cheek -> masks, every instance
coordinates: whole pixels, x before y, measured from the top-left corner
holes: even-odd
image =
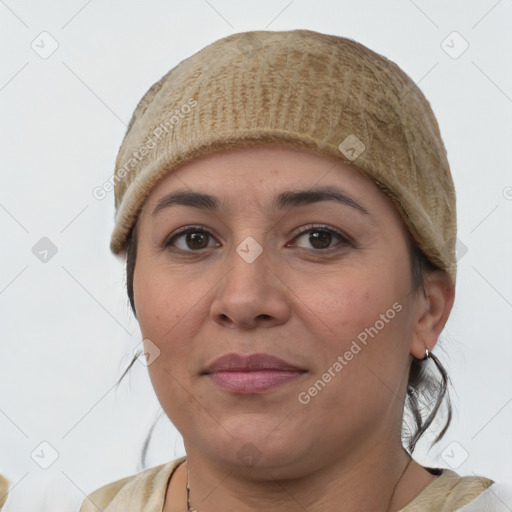
[[[163,292],[165,285],[161,280],[157,280],[154,275],[146,271],[146,267],[142,265],[143,261],[138,261],[134,274],[134,298],[140,327],[144,337],[149,337],[149,332],[152,331],[162,318],[162,313],[165,309],[168,311],[172,309],[172,304],[169,304],[169,299]]]
[[[139,325],[144,338],[149,338],[157,344],[162,352],[172,351],[174,361],[181,357],[181,352],[185,358],[191,340],[196,334],[201,324],[200,319],[205,317],[207,313],[205,309],[208,290],[213,286],[200,276],[184,276],[180,269],[168,268],[160,262],[155,261],[143,254],[135,269],[134,276],[134,297]]]
[[[166,333],[173,329],[174,326],[178,326],[180,319],[184,316],[186,307],[186,302],[183,298],[182,292],[170,283],[168,279],[163,278],[150,273],[142,273],[139,280],[134,280],[134,295],[141,332],[144,337],[154,339],[158,344],[162,343]]]
[[[315,351],[318,363],[316,379],[327,371],[336,374],[330,389],[318,403],[328,409],[340,400],[340,391],[351,389],[350,396],[365,396],[369,401],[380,400],[382,393],[386,393],[387,386],[393,390],[404,371],[402,367],[408,352],[407,311],[402,286],[391,273],[380,271],[354,277],[353,274],[326,281],[322,286],[303,290],[303,300],[307,307],[304,311],[309,310],[311,333],[316,339]]]
[[[355,338],[376,324],[379,331],[388,331],[397,321],[403,308],[403,297],[401,289],[388,273],[380,272],[373,274],[368,272],[364,275],[357,275],[350,273],[327,279],[322,283],[317,282],[314,287],[310,286],[302,292],[304,302],[308,304],[311,310],[331,334],[335,334],[337,339],[347,341]]]
[[[178,428],[182,427],[180,419],[188,417],[197,405],[192,395],[183,391],[183,383],[188,381],[190,377],[189,373],[190,345],[196,335],[199,323],[197,317],[201,307],[200,297],[205,293],[193,293],[197,289],[178,280],[170,273],[157,271],[157,266],[148,264],[141,258],[141,264],[134,273],[134,295],[137,311],[138,321],[143,339],[149,339],[158,349],[158,355],[148,367],[148,373],[157,397],[164,410]]]
[[[137,318],[143,338],[149,338],[161,348],[162,334],[180,319],[178,294],[169,293],[172,288],[166,275],[156,271],[158,267],[154,265],[142,248],[139,252],[134,272],[133,286],[134,300],[137,313]]]

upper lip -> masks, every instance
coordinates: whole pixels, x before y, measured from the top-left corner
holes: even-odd
[[[273,355],[262,353],[258,353],[247,355],[243,355],[235,353],[228,353],[216,359],[202,372],[206,374],[224,371],[244,371],[271,370],[294,371],[306,371]]]

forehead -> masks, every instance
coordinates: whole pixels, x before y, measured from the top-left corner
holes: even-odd
[[[261,216],[269,219],[282,215],[281,209],[276,207],[287,196],[291,197],[282,210],[291,211],[294,207],[307,209],[309,205],[321,204],[320,211],[317,205],[315,211],[327,215],[341,215],[358,222],[364,222],[369,228],[390,234],[398,231],[407,239],[409,231],[397,208],[388,195],[360,170],[339,160],[307,150],[267,144],[256,146],[224,150],[191,160],[170,172],[154,186],[144,204],[136,224],[145,217],[149,223],[161,216],[154,213],[168,197],[181,193],[203,196],[183,199],[182,205],[196,207],[188,210],[234,219]],[[308,200],[303,197],[297,200],[297,195],[321,188],[330,188],[342,194],[369,212],[364,216],[359,208],[339,205],[344,201],[331,200],[321,203],[318,197]],[[173,209],[163,207],[164,217],[168,218]],[[175,206],[181,203],[172,196],[168,205]]]
[[[374,182],[357,169],[341,161],[306,150],[275,145],[261,145],[257,146],[224,150],[189,161],[170,172],[154,186],[149,195],[147,201],[153,207],[163,195],[175,190],[203,191],[220,197],[222,203],[252,201],[266,202],[272,200],[280,191],[294,189],[310,189],[316,187],[338,187],[362,200],[365,196],[374,203],[382,195],[381,201],[387,199],[378,188]]]
[[[312,200],[296,199],[301,194],[322,189],[336,190],[368,212],[365,216],[358,207],[347,208],[347,201],[332,200],[322,203],[320,211],[327,216],[331,213],[339,219],[345,218],[363,222],[373,232],[380,232],[382,236],[409,239],[410,233],[401,215],[389,196],[359,169],[342,161],[306,150],[276,145],[260,145],[249,147],[228,149],[190,160],[166,175],[151,190],[134,225],[134,234],[140,229],[140,221],[152,223],[161,217],[154,212],[170,197],[170,203],[163,206],[162,211],[173,212],[168,206],[184,205],[196,208],[189,210],[219,216],[244,218],[262,214],[270,219],[281,214],[279,203],[285,204],[283,210],[289,211],[295,207],[306,207],[319,202],[318,196]],[[176,195],[185,195],[176,202]],[[164,218],[172,218],[167,213]],[[287,202],[286,197],[293,198]]]

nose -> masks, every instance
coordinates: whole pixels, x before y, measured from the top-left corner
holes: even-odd
[[[264,249],[253,239],[246,239],[227,256],[225,262],[228,271],[218,284],[210,310],[211,317],[216,323],[232,328],[252,329],[259,326],[264,327],[272,327],[285,323],[290,315],[289,289],[283,280],[277,267],[281,264],[271,257],[270,251]]]

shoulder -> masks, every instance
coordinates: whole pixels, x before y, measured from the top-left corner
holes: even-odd
[[[2,508],[6,501],[9,487],[9,482],[7,478],[0,474],[0,509]]]
[[[457,510],[457,512],[510,512],[512,509],[512,485],[507,482],[495,482],[485,490],[475,499],[468,504]]]
[[[443,469],[441,475],[429,485],[410,503],[399,512],[453,512],[470,503],[474,500],[484,491],[494,483],[494,481],[483,476],[461,476],[453,470]]]
[[[87,496],[81,505],[80,512],[111,512],[123,510],[126,505],[138,505],[140,511],[145,507],[161,507],[164,499],[168,481],[177,466],[187,458],[182,457],[168,463],[153,467],[138,473],[108,484],[97,489]]]
[[[494,481],[484,476],[461,476],[455,472],[445,469],[444,472],[447,472],[447,482],[448,482],[450,486],[453,484],[449,491],[445,505],[447,511],[452,510],[457,510],[461,507],[471,502],[476,498],[484,491],[494,483]],[[451,473],[451,480],[448,476]]]

